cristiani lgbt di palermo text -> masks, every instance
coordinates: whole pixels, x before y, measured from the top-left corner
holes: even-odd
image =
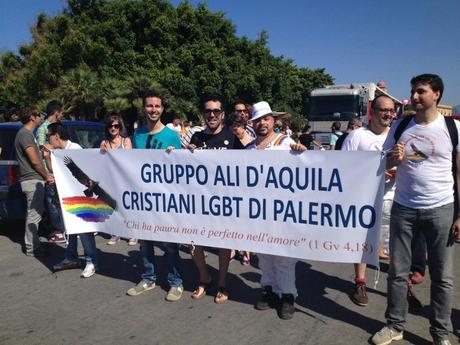
[[[126,190],[122,193],[122,205],[126,210],[161,213],[192,214],[200,214],[204,216],[229,217],[269,220],[313,226],[328,226],[334,228],[371,228],[375,225],[376,213],[373,205],[345,205],[329,202],[316,202],[312,200],[291,200],[289,196],[300,196],[306,192],[333,193],[344,193],[339,169],[335,168],[330,169],[306,167],[285,167],[277,168],[265,165],[240,167],[241,166],[218,166],[211,170],[206,165],[150,164],[141,165],[139,176],[143,184],[151,186],[160,186],[163,188],[154,188],[150,191],[144,187],[142,191]],[[283,191],[289,195],[285,198],[249,197],[238,192],[243,190],[252,195],[257,195],[258,190],[268,190]],[[180,186],[184,192],[176,193],[161,192],[169,185]],[[216,195],[214,187],[223,188],[227,191],[235,191],[230,195]],[[188,186],[199,187],[193,190],[209,190],[209,193],[187,193]]]

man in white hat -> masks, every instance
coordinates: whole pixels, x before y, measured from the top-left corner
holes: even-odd
[[[259,260],[259,266],[262,272],[261,283],[263,289],[261,297],[255,304],[255,308],[259,310],[265,310],[276,307],[279,317],[286,320],[292,318],[295,310],[294,303],[297,292],[295,282],[295,266],[297,259],[293,258],[262,254],[258,254]],[[262,150],[266,149],[273,150],[286,150],[305,151],[308,149],[301,144],[297,144],[294,140],[285,135],[275,132],[275,117],[286,114],[286,113],[273,112],[267,102],[263,101],[253,105],[252,118],[253,126],[256,136],[255,145],[253,148]]]

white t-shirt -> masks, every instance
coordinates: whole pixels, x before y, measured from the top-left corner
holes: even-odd
[[[266,146],[265,150],[266,149],[275,150],[290,150],[290,148],[291,144],[295,143],[295,141],[289,137],[280,133]]]
[[[342,145],[342,150],[349,151],[382,151],[383,143],[384,143],[388,133],[388,131],[379,135],[376,135],[365,126],[357,129],[348,134],[344,141]]]
[[[182,129],[182,126],[179,124],[176,126],[175,127],[173,123],[169,123],[165,126],[177,132],[178,133],[180,133]]]
[[[414,119],[411,120],[397,142],[404,143],[405,151],[404,160],[399,164],[396,176],[396,192],[394,200],[404,206],[415,209],[426,209],[433,208],[448,204],[454,201],[453,190],[452,157],[452,144],[445,121],[442,115],[438,112],[438,117],[432,122],[426,125],[416,124]],[[395,145],[394,134],[401,120],[398,120],[391,128],[383,147],[385,151],[390,150]],[[460,134],[460,123],[455,121],[457,129]],[[460,151],[460,145],[457,145],[456,152]]]
[[[378,135],[374,133],[365,126],[357,129],[348,134],[344,141],[342,145],[342,150],[347,151],[382,151],[383,145],[388,135],[388,131]],[[385,192],[384,199],[386,200],[393,199],[394,195],[395,187],[395,178],[388,179],[385,180]]]
[[[72,142],[69,140],[68,139],[65,149],[82,149],[82,147],[77,143]]]

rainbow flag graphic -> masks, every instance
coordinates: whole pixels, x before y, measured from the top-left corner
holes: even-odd
[[[425,160],[428,158],[418,155],[414,154],[412,155],[408,155],[406,156],[407,160],[415,162],[420,162]]]
[[[110,217],[114,210],[114,209],[102,200],[89,197],[81,196],[77,196],[75,197],[71,197],[63,198],[63,205],[65,210],[70,213],[82,219],[86,222],[103,222]]]

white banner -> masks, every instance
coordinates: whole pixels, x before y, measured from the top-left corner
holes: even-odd
[[[52,159],[66,229],[69,234],[85,232],[103,232],[124,237],[229,248],[315,260],[335,262],[364,262],[377,265],[383,192],[384,160],[378,152],[309,151],[299,154],[288,151],[270,150],[197,150],[193,153],[186,150],[176,150],[169,154],[162,150],[111,150],[104,154],[96,149],[86,150],[55,150]]]

